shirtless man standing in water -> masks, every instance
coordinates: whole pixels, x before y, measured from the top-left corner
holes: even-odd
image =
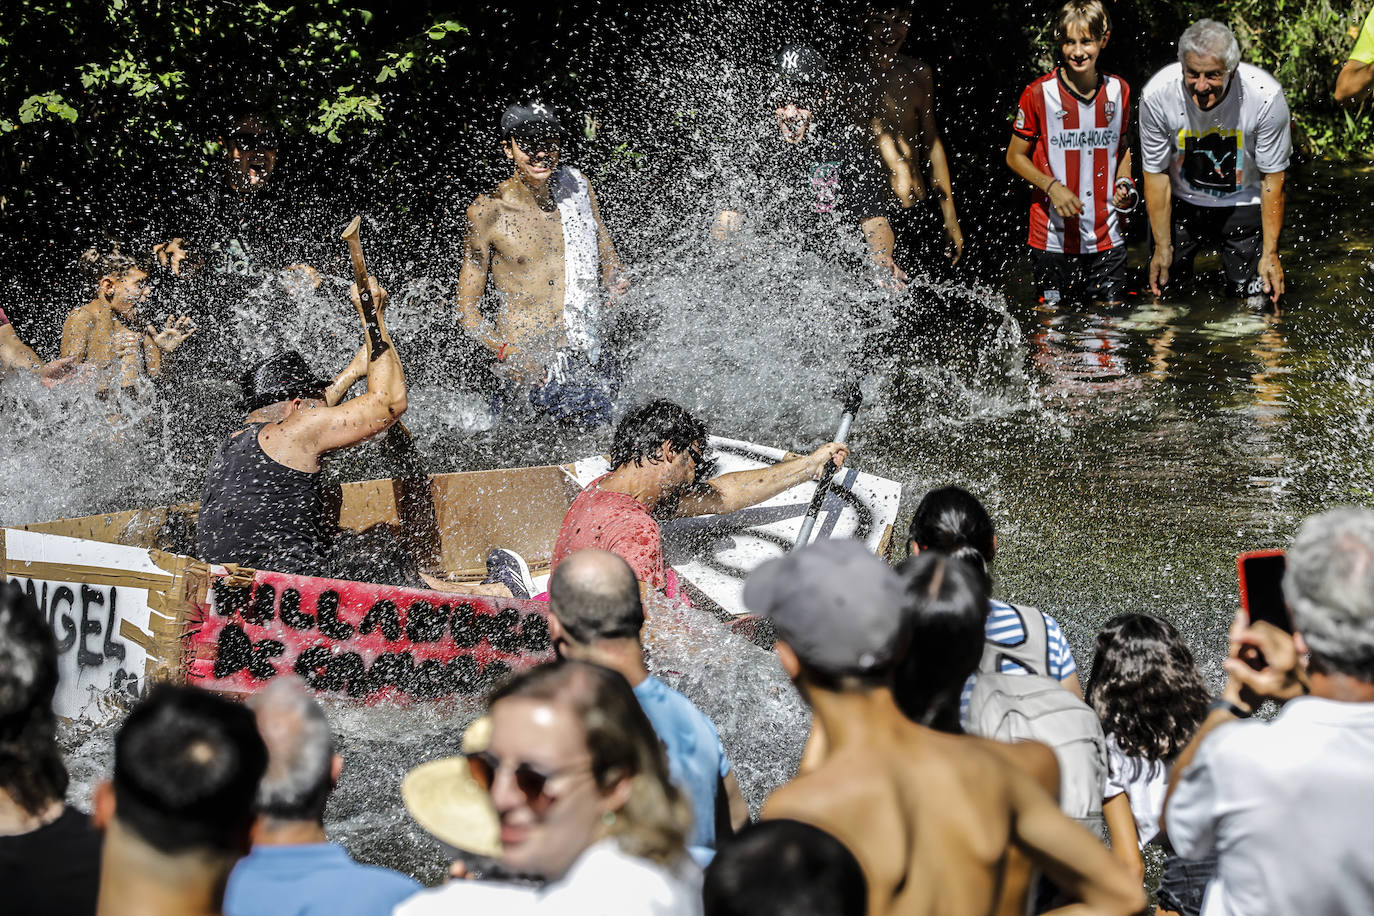
[[[892,189],[902,208],[911,208],[933,196],[940,206],[947,241],[946,254],[954,264],[962,257],[964,239],[954,202],[948,157],[935,116],[935,85],[932,69],[924,62],[900,53],[912,24],[913,10],[909,3],[892,0],[868,0],[861,23],[861,48],[852,78],[860,89],[857,116],[871,124],[881,158],[889,171]],[[928,157],[930,169],[929,184],[925,179],[923,165]]]
[[[1067,817],[1031,776],[988,748],[983,740],[938,732],[909,721],[898,708],[890,684],[907,642],[906,599],[902,579],[857,541],[823,540],[760,566],[746,582],[743,597],[747,608],[771,619],[776,629],[778,659],[813,712],[813,727],[824,733],[824,757],[771,795],[762,810],[763,819],[797,819],[823,829],[845,844],[860,862],[869,885],[869,916],[994,913],[1011,849],[1021,850],[1069,896],[1083,901],[1061,912],[1128,916],[1145,909],[1143,889],[1092,834]],[[935,579],[959,573],[944,559],[946,567]]]
[[[609,422],[618,384],[614,355],[602,350],[600,313],[629,289],[619,259],[602,221],[594,191],[579,170],[558,163],[564,130],[553,112],[541,102],[510,106],[501,118],[504,152],[514,165],[513,174],[469,207],[458,296],[459,315],[465,331],[493,354],[502,389],[493,399],[497,412],[523,398],[545,416],[590,427]],[[489,321],[480,306],[490,280],[499,302]]]

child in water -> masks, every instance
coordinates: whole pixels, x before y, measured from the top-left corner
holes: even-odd
[[[139,329],[142,316],[139,308],[150,292],[148,274],[129,256],[115,250],[104,255],[91,248],[81,256],[81,264],[96,277],[96,290],[91,302],[70,312],[63,326],[61,357],[91,365],[107,378],[102,382],[102,388],[115,384],[121,387],[132,386],[142,377],[155,378],[161,374],[163,356],[172,352],[196,330],[189,317],[170,316],[162,331],[150,323]]]
[[[1142,850],[1157,838],[1172,762],[1191,739],[1207,713],[1210,696],[1187,645],[1174,626],[1161,619],[1143,614],[1125,614],[1109,620],[1098,634],[1086,698],[1101,720],[1108,747],[1108,774],[1103,811],[1114,854],[1142,881],[1145,871]],[[1159,915],[1197,916],[1204,890],[1217,865],[1215,857],[1191,862],[1169,855],[1158,891]]]
[[[1029,235],[1035,286],[1043,303],[1053,306],[1063,299],[1110,305],[1120,304],[1125,296],[1126,236],[1121,212],[1135,208],[1140,199],[1131,177],[1131,160],[1126,138],[1131,90],[1119,77],[1097,71],[1097,59],[1110,37],[1111,20],[1102,0],[1068,0],[1061,9],[1054,27],[1063,63],[1024,88],[1006,155],[1007,166],[1036,189],[1030,206]]]

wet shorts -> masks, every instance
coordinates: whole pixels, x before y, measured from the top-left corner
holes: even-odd
[[[619,367],[610,355],[603,353],[597,363],[593,364],[579,350],[560,350],[554,363],[547,368],[544,382],[530,390],[503,384],[492,397],[492,412],[497,416],[509,415],[524,397],[537,414],[557,421],[570,423],[588,429],[610,424],[613,418],[613,410],[621,382]]]
[[[1261,206],[1257,205],[1222,207],[1201,207],[1176,199],[1172,203],[1172,235],[1174,250],[1170,276],[1181,280],[1192,276],[1195,256],[1205,246],[1219,250],[1229,295],[1242,298],[1263,293],[1263,285],[1257,270],[1262,244]]]
[[[1114,303],[1124,301],[1126,289],[1126,248],[1123,244],[1103,252],[1071,254],[1031,248],[1034,281],[1037,291],[1046,304],[1052,305],[1062,301],[1069,302]]]

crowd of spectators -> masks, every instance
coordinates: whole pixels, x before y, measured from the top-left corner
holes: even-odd
[[[1374,854],[1364,840],[1374,779],[1374,510],[1335,509],[1306,520],[1288,553],[1283,587],[1293,632],[1238,614],[1230,632],[1223,693],[1212,700],[1188,645],[1168,621],[1141,613],[1112,617],[1098,633],[1084,702],[1069,679],[999,662],[1009,642],[1001,603],[989,598],[992,521],[972,493],[948,486],[928,493],[912,521],[910,558],[894,570],[854,540],[822,540],[758,567],[745,584],[745,604],[773,624],[776,657],[813,713],[810,740],[796,776],[773,791],[752,823],[713,723],[686,698],[650,675],[640,639],[645,617],[635,570],[615,553],[590,548],[565,557],[551,583],[550,625],[558,660],[513,675],[490,695],[487,715],[469,728],[462,757],[426,764],[441,790],[412,793],[406,807],[457,856],[447,883],[427,890],[407,875],[357,862],[326,834],[324,811],[343,768],[324,709],[300,684],[283,679],[242,704],[194,687],[156,686],[134,708],[116,734],[112,779],[96,786],[88,815],[70,805],[51,701],[58,681],[54,634],[30,597],[10,583],[0,605],[0,875],[7,912],[34,914],[307,914],[586,913],[627,914],[1142,913],[1147,905],[1143,848],[1159,844],[1166,853],[1156,892],[1159,913],[1368,913],[1374,905]],[[1001,692],[999,701],[1029,729],[1019,741],[999,740],[978,723],[979,680],[1006,678],[1038,689]],[[1075,765],[1069,740],[1085,709],[1099,725],[1100,772]],[[1067,803],[1092,778],[1101,814],[1095,823]],[[1021,641],[1040,615],[1018,607]],[[1251,718],[1267,699],[1279,705],[1277,716]],[[1048,672],[1057,650],[1040,640]],[[1057,702],[1040,707],[1043,680]]]

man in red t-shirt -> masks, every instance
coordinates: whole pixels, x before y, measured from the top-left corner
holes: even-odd
[[[708,437],[705,425],[678,405],[658,399],[627,414],[616,428],[611,455],[612,471],[591,482],[574,501],[564,519],[553,551],[552,568],[572,553],[585,548],[600,548],[620,555],[632,567],[646,599],[651,591],[668,591],[669,575],[664,560],[658,519],[728,513],[759,503],[804,481],[818,477],[828,460],[841,465],[849,452],[844,444],[829,442],[812,453],[761,469],[735,472],[700,481]]]

